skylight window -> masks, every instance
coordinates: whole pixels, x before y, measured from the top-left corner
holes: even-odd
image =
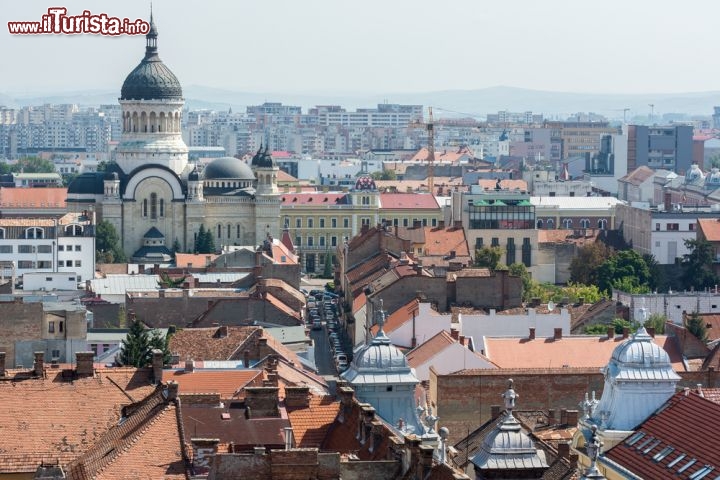
[[[647,454],[651,451],[661,443],[661,440],[657,440],[653,442],[644,450],[643,449],[643,454]]]
[[[679,473],[683,473],[686,470],[691,466],[697,462],[697,460],[696,459],[692,459],[689,461],[677,471],[678,475]]]
[[[686,454],[682,453],[684,454],[681,454],[675,459],[667,465],[667,468],[671,468],[675,466],[678,463],[686,457]]]
[[[709,465],[705,465],[704,467],[699,470],[689,477],[689,480],[699,480],[704,478],[705,477],[714,470],[714,467]]]
[[[639,450],[643,449],[645,447],[651,442],[652,442],[654,438],[651,436],[636,446],[636,449]]]
[[[654,461],[659,462],[661,461],[674,451],[674,447],[667,446],[655,455],[653,458]]]
[[[641,439],[646,435],[644,432],[638,432],[631,437],[626,441],[626,445],[631,446]]]

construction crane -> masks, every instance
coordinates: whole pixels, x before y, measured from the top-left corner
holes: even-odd
[[[422,127],[426,128],[428,135],[428,155],[426,160],[427,162],[427,173],[428,189],[430,193],[434,193],[434,163],[435,159],[434,140],[434,124],[432,111],[432,107],[428,107],[428,121],[423,123],[418,121],[412,122],[408,126],[412,128]]]

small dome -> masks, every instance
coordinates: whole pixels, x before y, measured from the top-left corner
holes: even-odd
[[[239,159],[232,157],[221,157],[210,162],[205,168],[203,172],[203,177],[205,180],[216,179],[255,180],[255,177],[249,165]]]
[[[694,184],[701,183],[705,178],[704,174],[697,164],[693,164],[690,169],[686,174],[685,179],[685,184]]]
[[[358,177],[354,188],[356,190],[363,190],[370,191],[377,190],[376,184],[371,176],[367,175],[363,175]]]
[[[118,180],[119,178],[119,176],[117,172],[113,171],[107,171],[104,176],[104,180],[111,180],[109,181]]]
[[[251,163],[252,167],[266,168],[270,168],[276,166],[267,146],[267,144],[263,151],[262,144],[261,146],[253,157]]]
[[[665,350],[653,342],[652,338],[647,332],[643,327],[635,333],[632,338],[617,346],[614,350],[610,362],[614,361],[621,365],[646,366],[663,366],[671,364],[669,356]]]
[[[188,180],[191,181],[199,181],[200,177],[199,173],[196,167],[190,173],[188,177]]]
[[[383,335],[382,337],[375,337],[369,345],[357,354],[353,361],[355,368],[360,371],[374,370],[381,371],[390,371],[399,369],[404,370],[409,369],[406,357],[399,349],[389,343],[389,339]]]

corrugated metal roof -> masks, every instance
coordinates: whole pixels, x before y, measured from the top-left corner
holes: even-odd
[[[236,273],[216,272],[211,273],[193,273],[193,277],[197,279],[199,283],[232,283],[240,280],[246,278],[249,274],[248,272]]]
[[[558,196],[554,197],[544,196],[540,197],[534,196],[530,198],[531,204],[537,207],[550,207],[555,206],[561,209],[605,209],[613,207],[619,204],[625,204],[627,203],[614,197],[572,197]]]
[[[102,295],[124,295],[129,290],[145,289],[154,290],[159,290],[158,282],[160,278],[154,275],[119,275],[107,275],[106,278],[98,279],[94,279],[90,281],[90,287],[93,292]]]
[[[290,327],[266,328],[264,330],[271,335],[281,343],[285,344],[292,343],[297,343],[304,342],[308,340],[305,327],[303,326],[288,326]]]

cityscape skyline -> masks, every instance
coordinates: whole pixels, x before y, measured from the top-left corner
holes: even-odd
[[[718,67],[708,60],[702,40],[710,37],[720,5],[704,1],[690,9],[669,2],[641,3],[604,2],[602,9],[587,9],[587,5],[561,0],[538,3],[521,1],[509,5],[493,1],[478,4],[460,1],[440,6],[427,2],[340,4],[323,0],[308,2],[245,2],[234,4],[207,3],[210,8],[199,10],[187,1],[155,1],[154,7],[160,54],[185,86],[202,85],[215,88],[270,93],[383,94],[482,89],[499,85],[554,92],[629,93],[706,92],[717,90]],[[0,79],[0,93],[14,95],[64,91],[118,89],[117,79],[136,65],[144,44],[144,36],[56,35],[11,35],[6,28],[0,39],[5,61],[13,73]],[[100,7],[75,0],[64,2],[70,16],[86,11],[120,17],[148,19],[150,2],[134,1]],[[10,3],[2,11],[3,24],[12,21],[39,21],[52,5]]]

